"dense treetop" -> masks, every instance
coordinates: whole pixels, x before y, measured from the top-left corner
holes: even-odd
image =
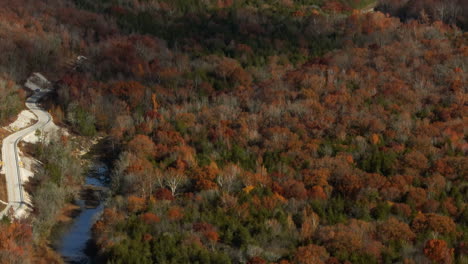
[[[429,16],[393,14],[396,1],[382,1],[377,7],[389,13],[358,11],[373,6],[367,1],[135,1],[35,0],[35,8],[22,8],[28,3],[6,5],[0,9],[10,17],[0,16],[0,36],[10,33],[7,43],[0,44],[0,51],[20,63],[15,71],[7,70],[8,63],[0,60],[0,68],[19,81],[30,70],[51,71],[62,68],[67,59],[80,54],[89,58],[72,70],[55,71],[56,89],[52,111],[56,120],[84,136],[107,135],[117,155],[113,163],[111,196],[102,216],[93,229],[100,260],[115,263],[429,263],[464,263],[467,259],[467,175],[466,96],[468,61],[467,34],[455,25],[464,26],[460,16],[439,18],[434,7],[421,6]],[[44,50],[36,65],[30,62],[38,56],[38,50]],[[18,55],[17,48],[22,44],[26,51]],[[18,35],[14,32],[26,32],[32,36]]]

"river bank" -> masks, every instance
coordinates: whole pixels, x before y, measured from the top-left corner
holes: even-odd
[[[94,223],[99,217],[104,207],[105,200],[108,195],[108,187],[110,183],[109,173],[113,158],[112,154],[108,150],[109,145],[107,139],[103,139],[93,145],[83,157],[86,162],[88,169],[85,174],[85,181],[77,197],[73,202],[66,205],[63,209],[54,228],[50,238],[52,242],[51,246],[55,251],[67,263],[92,263],[92,256],[94,253],[89,247],[92,236],[91,230]]]
[[[108,169],[107,165],[99,161],[95,161],[86,177],[85,184],[81,192],[79,199],[75,201],[75,206],[68,208],[71,216],[66,222],[62,222],[61,234],[57,236],[53,246],[57,253],[61,255],[65,262],[72,263],[91,263],[91,257],[87,255],[86,249],[88,241],[91,239],[91,229],[94,223],[101,213],[104,206],[104,199],[108,183]]]

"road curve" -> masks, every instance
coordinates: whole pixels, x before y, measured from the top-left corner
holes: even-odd
[[[48,124],[52,119],[49,113],[41,109],[37,103],[39,99],[45,95],[48,91],[46,90],[41,90],[36,92],[26,100],[26,105],[37,117],[38,121],[33,125],[8,136],[3,140],[2,151],[2,156],[7,188],[8,200],[8,204],[4,210],[0,214],[0,219],[12,209],[14,213],[13,218],[20,218],[24,216],[27,208],[24,194],[24,190],[19,163],[19,158],[17,145],[23,138]]]

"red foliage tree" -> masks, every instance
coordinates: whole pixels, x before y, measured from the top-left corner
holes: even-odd
[[[432,213],[425,214],[419,213],[413,220],[411,224],[412,229],[419,233],[427,230],[431,230],[437,232],[441,234],[453,234],[456,230],[456,225],[453,220],[449,217],[436,214]]]
[[[413,205],[417,208],[421,208],[421,207],[427,200],[427,193],[425,189],[415,187],[417,188],[411,188],[408,193],[407,196],[406,202]]]
[[[142,198],[135,196],[129,196],[127,200],[128,205],[127,206],[128,211],[131,212],[135,212],[142,211],[146,206],[146,202],[144,198]]]
[[[314,186],[312,185],[324,186],[328,185],[328,180],[330,176],[330,170],[326,168],[318,168],[320,169],[312,170],[302,170],[301,173],[303,176],[303,181],[306,185],[307,186]]]
[[[312,244],[309,244],[309,245],[301,247],[298,248],[294,256],[294,259],[295,263],[302,264],[323,264],[327,263],[325,261],[329,258],[329,254],[325,248],[324,247]]]
[[[197,232],[215,231],[213,230],[215,230],[214,226],[208,223],[204,222],[198,222],[193,224],[193,230]]]
[[[174,196],[172,195],[171,191],[165,188],[160,188],[156,190],[154,195],[156,199],[161,200],[166,200],[170,201],[174,200]]]
[[[170,220],[175,221],[181,220],[184,216],[183,209],[177,206],[174,206],[168,209],[170,210],[167,211],[167,215]]]
[[[260,257],[256,256],[251,258],[250,258],[248,262],[246,263],[249,264],[267,264],[267,261]]]
[[[319,228],[317,232],[317,237],[319,241],[321,241],[328,251],[333,252],[345,252],[347,253],[356,252],[373,255],[379,258],[383,248],[382,244],[374,239],[376,230],[374,224],[359,220],[351,219],[347,225],[343,224],[339,224],[332,226],[324,226]]]
[[[211,162],[210,164],[201,168],[194,168],[191,173],[190,177],[196,181],[196,185],[197,189],[202,190],[216,189],[217,187],[217,183],[216,185],[215,180],[218,175],[220,171],[216,163],[215,162]]]
[[[293,179],[290,179],[283,183],[284,192],[284,196],[287,198],[294,198],[298,199],[303,200],[307,198],[307,191],[305,188],[303,183]]]
[[[144,135],[136,135],[128,144],[128,146],[129,150],[133,152],[134,154],[142,157],[151,156],[155,154],[155,149],[156,147],[153,141],[148,136]]]
[[[416,236],[407,224],[398,220],[392,217],[382,223],[378,225],[378,234],[381,240],[381,241],[385,242],[393,240],[396,241],[402,240],[407,241],[413,241]]]
[[[22,262],[25,263],[31,261],[33,251],[32,244],[32,230],[30,225],[16,221],[9,223],[0,223],[0,263],[18,263]]]
[[[154,224],[160,222],[160,218],[156,215],[152,213],[148,212],[146,213],[145,213],[140,216],[144,223],[149,224],[149,225]]]
[[[428,258],[437,263],[451,264],[453,261],[453,249],[448,248],[447,243],[443,240],[435,239],[431,239],[426,242],[424,249],[424,253]]]
[[[216,243],[219,239],[219,235],[216,231],[210,230],[211,231],[207,231],[203,232],[204,237],[211,243]]]
[[[394,205],[393,203],[392,209],[391,209],[394,214],[406,217],[410,217],[412,212],[411,207],[406,204],[402,203],[395,203]]]
[[[108,89],[110,93],[115,95],[121,99],[129,103],[129,105],[133,108],[140,104],[144,95],[144,93],[147,88],[140,83],[136,81],[128,81],[126,82],[122,81],[118,82],[109,85]]]
[[[346,173],[337,179],[336,189],[338,190],[344,195],[348,197],[355,197],[362,188],[363,187],[363,183],[361,178],[357,175],[352,173]]]
[[[314,186],[309,190],[308,194],[311,199],[325,200],[329,197],[328,196],[324,190],[321,186]]]

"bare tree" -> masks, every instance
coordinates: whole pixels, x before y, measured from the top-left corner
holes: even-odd
[[[118,160],[115,163],[111,178],[112,180],[111,187],[113,191],[119,191],[122,187],[122,185],[124,181],[125,175],[125,171],[129,165],[130,160],[129,159],[129,153],[127,152],[122,152],[119,156]]]
[[[160,169],[155,169],[154,176],[155,177],[152,177],[154,181],[154,185],[160,188],[164,188],[165,184],[165,180],[164,175],[161,171]]]
[[[233,164],[228,164],[224,169],[218,176],[216,179],[216,181],[220,188],[224,190],[229,193],[232,189],[232,188],[236,181],[241,171],[241,170],[238,166]]]
[[[180,171],[173,169],[171,169],[164,177],[164,181],[166,186],[170,189],[173,196],[175,196],[178,189],[187,182],[187,177]]]

